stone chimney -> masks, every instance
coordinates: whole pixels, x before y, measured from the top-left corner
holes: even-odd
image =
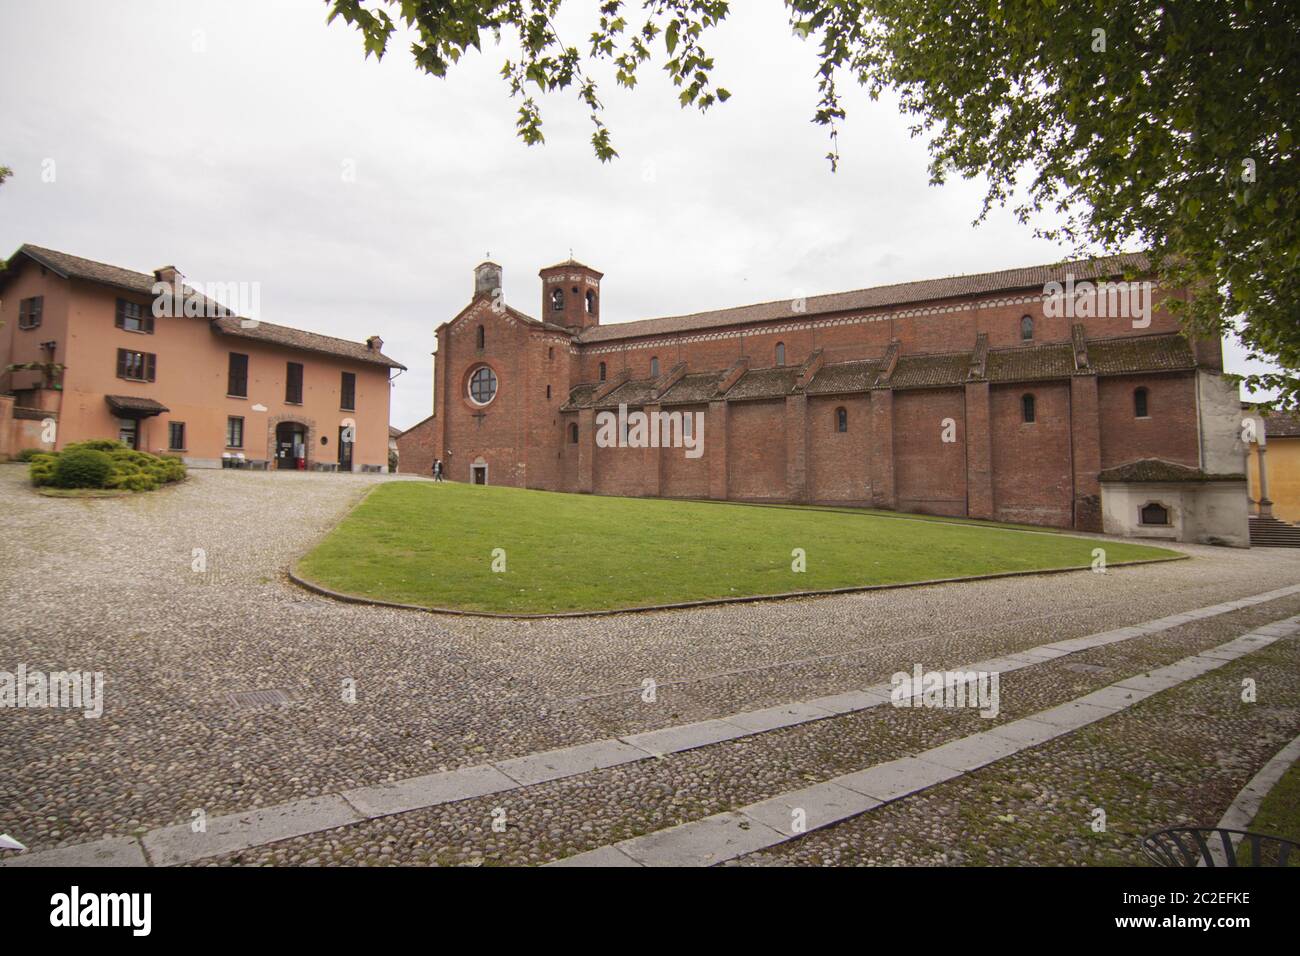
[[[377,352],[381,352],[383,345],[383,341],[380,336],[374,335],[376,336],[371,336],[366,339],[366,345],[369,350]]]
[[[474,271],[475,279],[474,297],[481,295],[495,296],[502,287],[502,266],[491,261],[484,261],[477,266]]]

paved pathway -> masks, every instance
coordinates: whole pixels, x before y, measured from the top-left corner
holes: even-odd
[[[559,861],[558,866],[710,866],[798,838],[809,832],[855,817],[895,800],[901,799],[1126,710],[1150,696],[1196,678],[1300,630],[1299,615],[1256,630],[1217,647],[1145,674],[1130,677],[1067,703],[906,757],[880,764],[821,783],[671,829],[641,836]]]
[[[378,477],[200,472],[183,486],[139,498],[81,501],[40,498],[25,489],[20,467],[0,465],[0,663],[104,671],[108,679],[105,717],[86,721],[52,711],[19,711],[0,716],[7,773],[0,780],[0,827],[38,852],[173,827],[201,809],[212,820],[332,796],[588,744],[853,692],[919,662],[934,670],[994,658],[1288,585],[1300,580],[1300,555],[1187,547],[1194,561],[1039,579],[1024,579],[716,609],[559,622],[471,621],[345,605],[307,594],[282,580],[282,569],[338,520]],[[594,791],[588,774],[527,785],[510,808],[512,820],[543,817],[520,847],[518,832],[483,836],[492,795],[371,820],[336,831],[267,847],[265,859],[448,862],[479,858],[543,862],[790,789],[787,780],[860,766],[863,753],[914,752],[961,722],[941,715],[916,727],[852,712],[655,760],[613,765]],[[1261,622],[1247,609],[1077,655],[1082,667],[1160,664],[1224,640],[1230,627]],[[1098,678],[1049,661],[1016,699],[1036,700]],[[230,693],[279,688],[291,699],[286,705],[244,710]],[[210,571],[192,572],[193,548],[206,549]],[[342,701],[343,680],[356,681],[357,703]],[[659,685],[653,703],[641,695],[647,677]]]

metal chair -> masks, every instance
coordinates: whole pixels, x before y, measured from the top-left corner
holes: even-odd
[[[1158,865],[1169,867],[1264,866],[1279,866],[1300,865],[1300,854],[1294,854],[1297,862],[1291,863],[1293,851],[1300,848],[1300,844],[1283,838],[1240,830],[1209,827],[1174,827],[1155,832],[1145,837],[1142,843],[1143,852]],[[1242,859],[1242,843],[1249,851],[1247,859]]]

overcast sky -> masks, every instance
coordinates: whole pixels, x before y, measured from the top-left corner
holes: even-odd
[[[615,322],[1057,260],[1069,251],[1039,239],[1004,210],[973,228],[984,189],[978,182],[928,186],[926,149],[890,100],[872,103],[857,87],[845,87],[849,117],[840,134],[841,171],[829,171],[825,130],[809,123],[816,101],[814,46],[791,35],[778,0],[745,0],[706,45],[733,99],[705,115],[681,111],[669,81],[647,66],[637,91],[602,88],[619,160],[602,166],[591,153],[586,113],[568,94],[542,98],[547,145],[528,148],[515,135],[515,108],[498,73],[510,50],[489,46],[441,80],[416,72],[404,41],[395,43],[382,63],[364,59],[360,34],[340,21],[328,26],[323,0],[0,0],[0,78],[6,91],[0,160],[16,173],[0,190],[0,256],[27,242],[142,271],[173,263],[192,281],[260,282],[261,319],[357,340],[379,333],[389,354],[410,368],[396,380],[391,423],[405,428],[430,414],[433,330],[467,304],[474,265],[488,253],[503,266],[506,301],[534,316],[540,313],[538,269],[571,254],[603,272],[602,323]],[[579,1],[558,27],[566,42],[579,43],[590,33],[596,3]],[[1228,366],[1243,368],[1233,347]]]

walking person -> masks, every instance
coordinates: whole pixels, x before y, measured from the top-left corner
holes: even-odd
[[[443,482],[443,463],[441,459],[437,459],[434,463],[433,468],[433,475],[435,482],[439,483]]]

